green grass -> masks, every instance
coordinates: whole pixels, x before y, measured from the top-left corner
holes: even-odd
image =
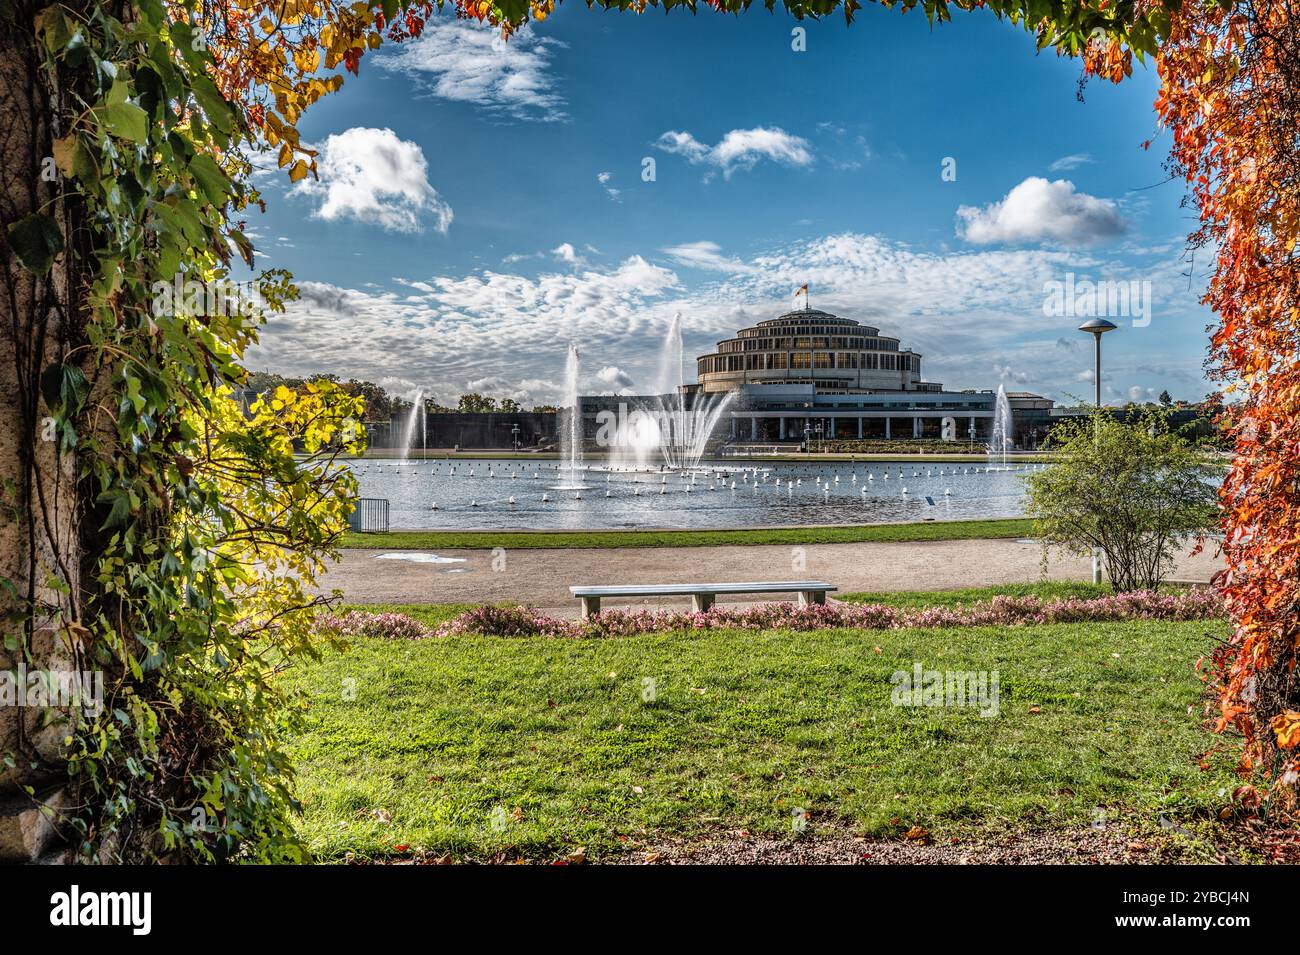
[[[1037,582],[937,591],[899,592],[865,592],[836,595],[837,599],[848,602],[868,604],[884,604],[910,609],[935,606],[951,607],[986,601],[998,596],[1035,597],[1044,600],[1079,598],[1088,599],[1112,595],[1113,591],[1109,584],[1056,581]]]
[[[382,549],[487,549],[498,547],[513,549],[662,547],[781,544],[815,544],[865,542],[895,542],[1026,537],[1034,531],[1032,519],[1014,518],[1006,519],[791,528],[761,528],[737,530],[653,530],[560,532],[540,531],[405,531],[344,535],[343,547]]]
[[[942,837],[1023,825],[1038,827],[1088,822],[1098,807],[1137,820],[1159,812],[1177,819],[1222,801],[1215,793],[1232,782],[1228,765],[1200,772],[1194,757],[1212,742],[1191,712],[1203,689],[1190,664],[1224,634],[1225,623],[1128,621],[1102,624],[908,631],[696,632],[600,640],[519,640],[470,636],[417,642],[365,640],[287,675],[311,702],[305,725],[290,743],[305,809],[300,831],[321,859],[382,855],[403,844],[482,857],[509,848],[540,859],[581,844],[596,858],[644,841],[738,828],[788,835],[794,808],[809,810],[811,827],[845,820],[866,835],[891,836],[916,823]],[[939,670],[999,670],[1001,714],[985,720],[972,709],[893,707],[889,675],[917,663]],[[431,624],[450,617],[459,607],[401,607]],[[491,822],[497,809],[519,814],[498,831]],[[655,680],[656,700],[642,701],[643,679]],[[915,595],[889,595],[889,599],[909,606]],[[343,687],[355,686],[355,700],[344,699]]]

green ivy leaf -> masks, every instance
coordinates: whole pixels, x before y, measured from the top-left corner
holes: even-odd
[[[233,117],[229,105],[221,95],[214,83],[204,75],[196,75],[191,78],[192,92],[211,124],[223,133],[230,133],[233,123]]]
[[[147,141],[148,115],[138,106],[129,102],[120,102],[105,107],[98,112],[99,121],[104,128],[113,135],[141,144]]]
[[[229,188],[229,181],[225,174],[211,157],[205,154],[199,154],[189,163],[189,170],[213,205],[219,208],[224,206],[227,200]]]
[[[74,32],[72,25],[59,7],[54,5],[44,8],[36,19],[37,30],[41,32],[47,50],[52,53],[57,53],[66,47]]]
[[[130,516],[131,510],[131,502],[126,492],[119,490],[104,491],[97,498],[95,502],[99,505],[110,504],[109,513],[100,528],[101,532],[110,528],[124,525]]]
[[[49,271],[55,257],[64,247],[63,236],[56,222],[47,215],[32,213],[7,227],[9,244],[21,264],[30,271],[38,275],[43,275]]]
[[[87,381],[81,369],[75,365],[51,364],[44,369],[40,379],[41,393],[47,407],[52,411],[61,411],[66,415],[74,414],[80,408],[88,389]]]

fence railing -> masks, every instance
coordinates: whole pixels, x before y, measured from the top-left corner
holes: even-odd
[[[389,528],[389,503],[388,499],[366,498],[359,498],[353,511],[349,517],[349,529],[355,532],[364,533],[387,532]]]

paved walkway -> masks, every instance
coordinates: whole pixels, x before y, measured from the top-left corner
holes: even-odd
[[[321,582],[324,589],[340,588],[349,603],[468,603],[513,601],[550,610],[576,612],[577,602],[568,594],[569,585],[700,582],[803,578],[827,580],[844,592],[917,590],[943,590],[1040,580],[1041,547],[1033,542],[1002,539],[912,542],[642,548],[515,550],[394,551],[388,553],[453,559],[444,563],[381,558],[379,550],[346,549]],[[1211,543],[1203,554],[1179,560],[1174,578],[1205,582],[1222,565]],[[1085,558],[1053,558],[1046,572],[1051,580],[1090,580],[1090,562]],[[689,607],[685,597],[653,602],[606,600],[602,606],[648,606],[660,603]]]

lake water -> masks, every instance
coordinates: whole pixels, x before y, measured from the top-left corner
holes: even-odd
[[[459,458],[453,461],[403,461],[363,459],[347,463],[358,477],[361,496],[388,499],[392,529],[616,529],[761,527],[1014,517],[1022,515],[1024,477],[1038,465],[1012,465],[1006,470],[971,464],[926,464],[905,460],[864,463],[778,463],[767,465],[714,461],[692,474],[603,470],[594,465],[575,480],[556,461],[498,460]]]

